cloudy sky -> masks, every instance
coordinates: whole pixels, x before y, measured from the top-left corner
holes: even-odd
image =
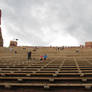
[[[2,31],[4,42],[4,46],[8,46],[9,45],[9,41],[12,40],[19,39],[18,41],[18,45],[29,45],[36,46],[34,45],[41,46],[51,46],[49,45],[58,46],[70,46],[82,44],[86,41],[92,41],[92,0],[0,0],[0,9],[2,9]]]

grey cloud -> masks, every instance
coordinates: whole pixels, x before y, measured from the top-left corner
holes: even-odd
[[[18,38],[26,45],[26,43],[29,43],[31,45],[48,45],[57,39],[61,40],[62,42],[62,38],[65,34],[65,36],[69,35],[78,41],[79,44],[83,43],[83,42],[88,40],[92,40],[92,35],[91,37],[92,29],[92,7],[92,1],[90,0],[18,0],[0,0],[0,8],[1,8],[3,13],[2,17],[3,25],[5,25],[6,28],[5,29],[7,32],[7,37]],[[4,36],[5,42],[7,38]],[[6,31],[3,31],[3,35],[5,32]],[[60,37],[61,34],[61,39]]]

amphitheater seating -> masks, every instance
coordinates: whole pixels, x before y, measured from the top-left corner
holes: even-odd
[[[66,49],[58,51],[54,48],[41,48],[41,47],[36,51],[32,51],[32,58],[29,62],[27,59],[27,51],[20,50],[19,48],[14,48],[14,50],[18,50],[18,53],[16,54],[13,53],[15,52],[10,53],[9,50],[5,50],[5,52],[3,48],[2,53],[0,53],[0,87],[2,87],[2,86],[6,88],[17,87],[41,87],[45,88],[56,87],[83,87],[87,89],[91,89],[92,85],[92,50],[90,49],[80,49],[79,47],[80,52],[78,53],[75,52],[76,48]],[[41,54],[45,54],[46,52],[48,55],[48,59],[45,61],[40,61],[40,58],[39,58]],[[31,48],[31,50],[33,49],[35,48]]]

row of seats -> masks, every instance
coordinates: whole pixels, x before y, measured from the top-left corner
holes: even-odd
[[[87,52],[87,50],[81,50],[82,52],[78,53],[75,53],[75,49],[71,51],[71,49],[68,50],[68,54],[67,55],[67,50],[59,51],[60,52],[55,51],[54,49],[54,52],[56,52],[56,55],[55,53],[53,54],[53,50],[45,52],[43,51],[43,54],[46,53],[48,54],[48,59],[43,61],[39,61],[41,60],[36,56],[41,52],[38,51],[42,51],[41,47],[37,52],[33,52],[32,51],[33,55],[32,59],[28,61],[27,59],[27,55],[22,57],[21,54],[17,53],[17,56],[16,54],[12,56],[13,55],[8,54],[4,57],[3,58],[1,54],[0,61],[0,87],[10,88],[15,87],[39,87],[48,88],[46,89],[53,87],[84,87],[87,89],[91,89],[92,85],[92,61],[91,54],[89,55],[88,53],[88,56],[85,52]],[[70,50],[70,55],[72,56],[69,56],[69,52]],[[74,52],[75,54],[75,57],[73,54]],[[82,53],[84,51],[83,56]],[[23,54],[25,54],[24,52]]]

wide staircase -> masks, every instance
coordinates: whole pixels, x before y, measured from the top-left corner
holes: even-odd
[[[80,52],[76,52],[76,49],[77,48],[67,48],[63,50],[59,50],[59,52],[56,48],[52,48],[40,47],[35,50],[34,49],[36,48],[26,48],[28,49],[22,48],[13,48],[12,52],[11,50],[10,52],[9,48],[0,48],[1,49],[0,58],[0,88],[2,91],[0,92],[5,92],[5,90],[9,91],[10,92],[45,92],[43,91],[50,92],[61,92],[62,90],[66,92],[76,92],[78,88],[79,92],[92,92],[92,50],[88,48],[89,49],[83,48],[82,49],[78,48],[77,49]],[[29,62],[27,59],[27,51],[30,50],[32,51],[32,58]],[[40,61],[40,55],[45,55],[43,54],[47,54],[48,56],[47,60]],[[14,52],[16,51],[17,53]],[[73,90],[75,91],[72,91]]]

